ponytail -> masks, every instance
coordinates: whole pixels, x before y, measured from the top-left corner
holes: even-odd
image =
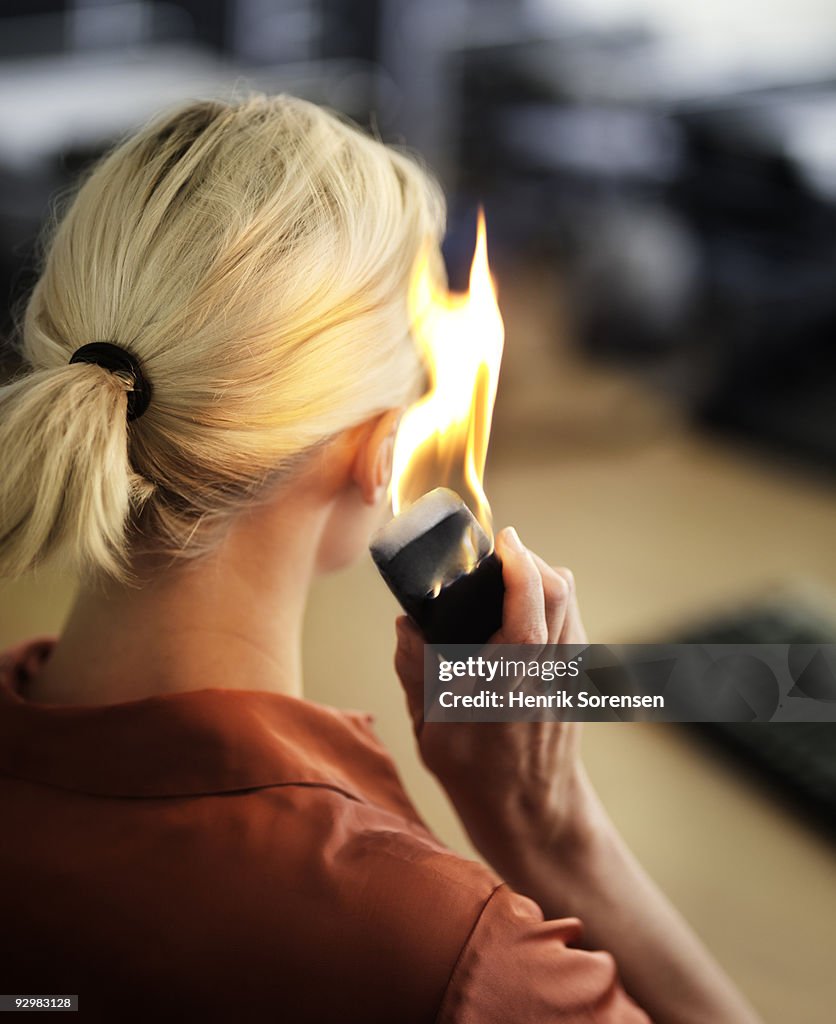
[[[0,577],[16,578],[48,561],[81,572],[99,567],[122,581],[129,577],[124,558],[124,536],[131,508],[141,506],[153,491],[153,485],[131,470],[128,457],[127,394],[128,380],[99,366],[82,363],[35,371],[0,388],[0,451],[4,455],[0,486]]]

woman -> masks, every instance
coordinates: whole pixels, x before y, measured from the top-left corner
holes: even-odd
[[[50,559],[78,569],[83,583],[61,638],[32,639],[5,653],[0,684],[0,912],[5,940],[0,975],[3,992],[75,994],[90,1020],[164,1019],[186,1012],[201,1020],[324,1022],[694,1021],[753,1022],[754,1014],[628,853],[598,802],[579,761],[577,727],[568,725],[424,726],[421,715],[421,640],[406,618],[399,619],[396,661],[425,763],[438,777],[491,870],[445,850],[419,818],[365,716],[304,701],[300,649],[302,617],[311,579],[360,555],[381,515],[398,412],[422,390],[422,368],[409,335],[406,303],[409,274],[422,241],[442,235],[444,207],[438,188],[418,164],[314,106],[292,98],[254,95],[239,102],[195,102],[149,126],[111,152],[89,175],[54,234],[22,324],[27,372],[0,393],[0,576],[16,576]],[[500,642],[585,640],[570,573],[549,568],[508,529],[497,537],[507,591]]]

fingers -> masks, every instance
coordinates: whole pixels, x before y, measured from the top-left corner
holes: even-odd
[[[559,570],[550,566],[538,555],[531,551],[532,558],[540,574],[543,588],[546,622],[548,633],[548,643],[555,644],[560,643],[564,629],[574,586],[572,575],[569,570]]]
[[[584,644],[588,642],[579,611],[573,575],[567,568],[549,566],[542,558],[525,548],[513,528],[505,528],[496,537],[497,553],[500,557],[505,588],[502,628],[491,638],[492,644]],[[416,734],[420,734],[423,724],[424,696],[424,639],[417,627],[406,615],[395,620],[398,638],[395,659],[395,668],[404,688],[408,707]]]
[[[514,643],[547,643],[579,644],[589,642],[581,619],[573,572],[567,568],[551,566],[535,553],[523,547],[526,559],[521,559],[514,543],[520,541],[515,531],[509,528],[497,535],[497,552],[503,562],[503,577],[506,587],[506,600],[503,612],[503,627],[493,642]],[[531,571],[531,565],[537,570],[538,581]],[[512,561],[506,573],[505,565],[508,558]],[[510,586],[513,590],[510,601],[507,592]],[[533,623],[540,615],[542,606],[542,619]],[[509,609],[512,617],[509,621]]]
[[[520,643],[545,644],[549,638],[546,617],[544,589],[541,574],[530,553],[522,544],[516,532],[511,526],[501,531],[496,537],[497,553],[502,563],[502,572],[505,589],[502,627],[493,639],[498,643]]]
[[[585,628],[582,622],[573,572],[565,567],[554,567],[554,571],[563,578],[569,589],[566,614],[560,638],[557,642],[567,644],[587,644],[588,640]]]

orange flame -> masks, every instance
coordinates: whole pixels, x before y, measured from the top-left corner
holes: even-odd
[[[467,293],[451,293],[436,284],[430,270],[429,250],[425,250],[416,262],[410,289],[410,312],[416,341],[426,360],[430,386],[426,394],[405,412],[398,427],[393,454],[392,502],[395,515],[426,492],[438,486],[447,486],[459,493],[489,537],[493,537],[490,506],[482,484],[504,341],[504,327],[488,262],[485,218],[480,208],[475,248]]]

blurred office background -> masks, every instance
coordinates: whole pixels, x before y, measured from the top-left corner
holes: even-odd
[[[0,348],[5,372],[13,372],[12,311],[35,279],[34,242],[54,197],[109,145],[163,108],[196,95],[232,96],[241,86],[299,94],[345,112],[385,138],[419,150],[443,180],[451,204],[446,256],[452,283],[463,284],[471,255],[476,205],[484,202],[507,339],[486,484],[498,525],[514,523],[529,546],[574,569],[592,640],[834,641],[836,630],[836,9],[829,0],[705,1],[667,0],[177,0],[159,3],[1,0],[0,15]],[[770,1022],[826,1024],[836,1003],[836,872],[833,859],[836,737],[828,728],[753,725],[727,731],[611,724],[586,727],[589,768],[627,839]],[[448,844],[469,849],[440,791],[418,764],[392,665],[394,604],[369,563],[321,583],[308,623],[308,687],[313,699],[372,710],[421,810]],[[0,645],[60,630],[74,582],[46,573],[26,582],[0,584]]]

